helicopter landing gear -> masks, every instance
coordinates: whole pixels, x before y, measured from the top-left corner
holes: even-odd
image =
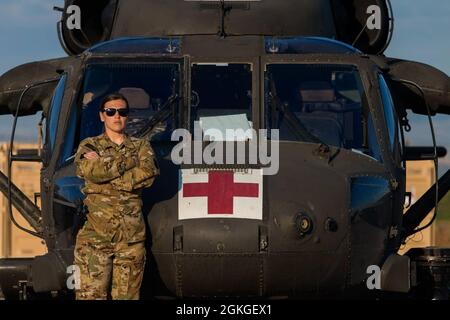
[[[28,300],[28,296],[27,291],[28,293],[27,286],[28,282],[26,281],[19,281],[18,286],[19,290],[18,294],[19,296],[19,300]]]
[[[433,300],[450,300],[450,248],[445,248],[430,247],[426,248],[414,248],[408,251],[407,254],[411,259],[412,263],[415,263],[417,272],[416,277],[417,286],[412,290],[413,298]]]
[[[0,301],[3,300],[5,300],[5,297],[2,290],[1,285],[0,288]]]

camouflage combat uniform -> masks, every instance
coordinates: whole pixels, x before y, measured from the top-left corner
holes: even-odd
[[[75,158],[77,169],[77,175],[85,180],[85,186],[82,190],[86,197],[84,202],[88,209],[87,220],[77,237],[75,249],[75,263],[80,269],[80,289],[75,291],[77,299],[106,299],[111,277],[112,281],[111,295],[113,299],[139,299],[139,291],[143,276],[145,261],[145,223],[141,213],[142,202],[141,197],[142,189],[151,185],[158,172],[154,159],[154,154],[149,142],[144,140],[126,136],[122,144],[118,145],[111,141],[105,133],[96,137],[88,138],[81,142]],[[94,159],[85,159],[84,154],[92,151],[96,151],[100,158]]]

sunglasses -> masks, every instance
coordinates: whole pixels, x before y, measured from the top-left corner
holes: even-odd
[[[105,108],[101,110],[109,117],[113,117],[116,113],[117,111],[121,117],[127,117],[129,113],[129,108],[122,108],[118,109],[112,108]]]

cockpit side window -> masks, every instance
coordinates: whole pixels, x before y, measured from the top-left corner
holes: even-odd
[[[48,141],[50,145],[51,150],[53,150],[57,133],[57,127],[62,104],[67,76],[65,73],[61,78],[57,86],[56,86],[50,107],[50,113],[48,118],[47,133]]]
[[[279,129],[280,141],[297,141],[315,143],[322,143],[363,153],[381,161],[381,157],[373,123],[364,88],[357,67],[348,65],[276,64],[267,65],[265,92],[266,128],[271,129]]]
[[[389,144],[392,152],[394,150],[395,140],[396,142],[397,127],[394,106],[393,99],[390,93],[389,88],[383,76],[380,73],[378,76],[381,96],[382,100],[384,113],[387,127],[389,136]]]

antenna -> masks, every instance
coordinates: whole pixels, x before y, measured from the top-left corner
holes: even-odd
[[[199,3],[201,7],[204,7],[210,9],[214,9],[220,4],[221,15],[220,18],[220,29],[217,35],[223,38],[227,37],[225,25],[225,20],[227,15],[234,9],[241,9],[248,10],[250,7],[250,3],[260,3],[262,0],[183,0],[187,2]]]
[[[224,0],[221,0],[221,28],[218,34],[221,38],[225,38],[227,36],[225,28],[225,19],[227,14],[232,11],[232,6],[228,6],[226,5]]]

